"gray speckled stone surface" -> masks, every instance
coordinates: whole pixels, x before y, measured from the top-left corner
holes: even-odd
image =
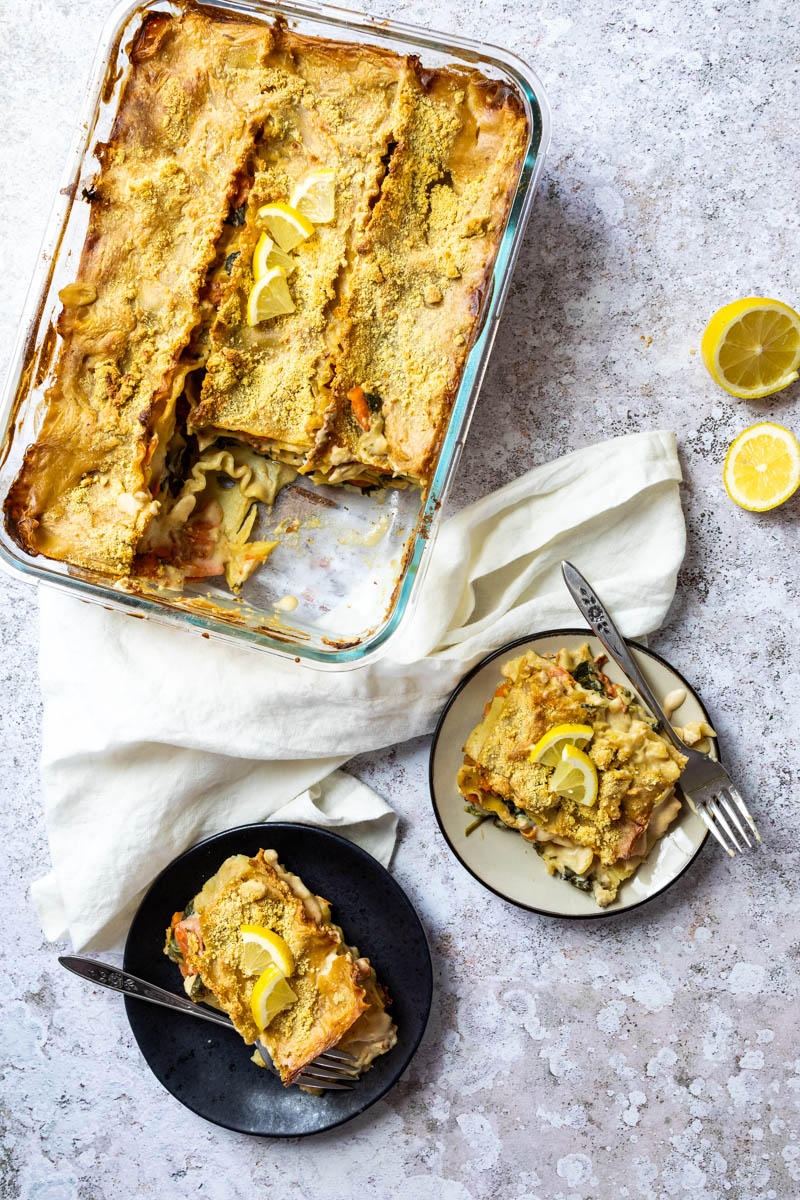
[[[436,963],[437,994],[425,1042],[406,1076],[382,1103],[338,1133],[295,1144],[248,1140],[204,1124],[164,1093],[143,1065],[116,997],[89,993],[55,966],[55,948],[43,942],[28,896],[29,880],[46,858],[37,775],[36,597],[26,585],[3,580],[2,635],[2,1006],[2,1196],[57,1200],[114,1196],[379,1200],[572,1200],[793,1197],[800,1194],[800,1058],[796,1013],[800,943],[797,826],[798,500],[760,517],[729,504],[719,478],[726,445],[737,432],[766,413],[800,432],[799,387],[759,406],[736,403],[710,383],[696,353],[705,320],[721,302],[750,293],[774,295],[798,305],[798,11],[785,0],[655,0],[630,7],[615,1],[443,0],[434,10],[419,1],[397,5],[392,15],[491,38],[530,60],[547,86],[555,118],[552,151],[455,491],[455,507],[559,452],[624,431],[664,425],[679,432],[690,544],[670,620],[651,642],[700,685],[742,789],[753,799],[770,851],[731,865],[711,848],[666,898],[627,918],[591,925],[553,923],[516,910],[486,894],[452,859],[433,825],[426,788],[427,739],[361,758],[350,768],[387,796],[403,818],[394,870],[427,924]],[[5,362],[108,0],[6,0],[0,9],[3,285],[0,297]]]

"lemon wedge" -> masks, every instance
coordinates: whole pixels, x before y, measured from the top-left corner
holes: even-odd
[[[295,187],[290,199],[290,206],[315,224],[331,223],[335,215],[335,172],[331,169],[324,168],[312,171]]]
[[[309,219],[290,205],[283,202],[273,202],[258,209],[257,216],[266,226],[267,230],[279,248],[287,253],[309,238],[314,232],[314,226]]]
[[[254,252],[252,265],[253,277],[257,281],[267,274],[269,270],[277,266],[282,268],[287,276],[296,268],[296,260],[276,246],[271,237],[265,233],[261,233]]]
[[[296,1002],[298,997],[287,982],[283,974],[273,963],[263,971],[254,985],[250,1000],[250,1006],[253,1019],[259,1030],[263,1031],[278,1014]]]
[[[781,390],[797,379],[800,362],[800,315],[787,305],[764,297],[748,297],[727,305],[716,312],[709,322],[702,337],[701,352],[706,367],[714,380],[732,395],[746,399],[760,398]]]
[[[573,800],[588,807],[594,804],[598,791],[598,778],[596,769],[591,759],[580,749],[573,745],[564,744],[561,757],[549,780],[549,789],[559,795]]]
[[[283,268],[273,267],[254,283],[249,295],[247,305],[247,319],[249,324],[253,326],[277,316],[292,312],[295,308]]]
[[[749,427],[736,438],[729,448],[724,467],[723,476],[726,489],[731,499],[744,508],[753,511],[765,511],[781,504],[795,492],[800,484],[800,444],[790,431],[773,422],[762,422]]]
[[[256,924],[243,924],[240,928],[243,945],[242,963],[244,972],[251,975],[260,974],[271,965],[275,965],[287,977],[293,973],[295,964],[291,950],[283,938],[267,927]]]
[[[579,724],[559,724],[546,732],[535,745],[530,753],[530,762],[539,763],[549,767],[555,767],[561,759],[563,747],[568,744],[582,748],[586,746],[593,736],[593,728],[587,725]]]

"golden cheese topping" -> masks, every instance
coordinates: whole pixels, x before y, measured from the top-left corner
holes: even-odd
[[[9,529],[24,549],[116,576],[138,575],[175,582],[225,572],[234,589],[268,550],[262,544],[243,568],[242,531],[212,488],[187,506],[182,486],[216,438],[237,441],[326,482],[428,481],[483,305],[484,293],[527,147],[528,121],[515,92],[472,71],[425,71],[417,60],[381,49],[302,37],[279,21],[271,25],[188,6],[177,14],[149,13],[130,47],[130,70],[99,173],[91,189],[89,229],[75,281],[62,290],[61,349],[41,429],[5,502]],[[304,195],[304,184],[322,176],[334,194],[321,222],[289,251],[288,300],[269,320],[255,320],[251,304],[254,253],[267,229],[258,211]],[[351,395],[364,398],[355,413]]]
[[[509,91],[478,76],[452,72],[429,73],[409,70],[400,85],[384,179],[370,220],[358,242],[352,268],[345,281],[339,315],[347,330],[333,382],[336,415],[333,435],[319,462],[323,470],[334,470],[348,460],[419,481],[429,473],[476,329],[489,273],[516,181],[525,141],[525,125]],[[372,428],[365,432],[345,401],[356,385],[375,398]]]

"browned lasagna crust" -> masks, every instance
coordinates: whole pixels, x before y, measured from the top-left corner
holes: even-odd
[[[130,70],[109,141],[100,148],[101,170],[87,194],[92,213],[76,280],[62,291],[61,348],[41,428],[4,503],[9,530],[24,550],[113,576],[181,579],[225,573],[235,589],[275,544],[248,542],[258,503],[271,503],[279,486],[299,470],[319,481],[369,487],[392,482],[427,484],[470,347],[476,335],[486,287],[527,147],[528,121],[514,91],[473,71],[424,69],[417,59],[380,49],[298,36],[280,20],[270,25],[187,4],[178,15],[150,13],[129,48]],[[296,311],[252,327],[245,318],[260,205],[288,199],[295,185],[321,166],[335,172],[335,215],[298,248],[291,285]],[[354,411],[353,389],[361,389],[367,406]]]

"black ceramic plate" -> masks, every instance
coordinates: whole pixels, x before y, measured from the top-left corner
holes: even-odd
[[[253,857],[261,848],[274,848],[286,869],[298,874],[312,891],[328,899],[348,941],[368,957],[392,999],[392,1016],[398,1028],[398,1044],[374,1063],[351,1092],[327,1092],[318,1097],[282,1085],[277,1077],[250,1062],[251,1050],[236,1033],[143,1002],[125,998],[128,1019],[141,1052],[156,1077],[173,1096],[197,1114],[218,1125],[244,1133],[277,1137],[297,1137],[327,1130],[357,1116],[383,1096],[400,1077],[418,1047],[428,1019],[432,995],[431,961],[424,930],[407,896],[386,870],[369,853],[335,834],[309,826],[275,823],[240,826],[205,840],[175,859],[153,882],[134,917],[125,946],[124,969],[182,995],[179,970],[162,952],[165,931],[175,910],[182,908],[229,855],[243,853]]]

